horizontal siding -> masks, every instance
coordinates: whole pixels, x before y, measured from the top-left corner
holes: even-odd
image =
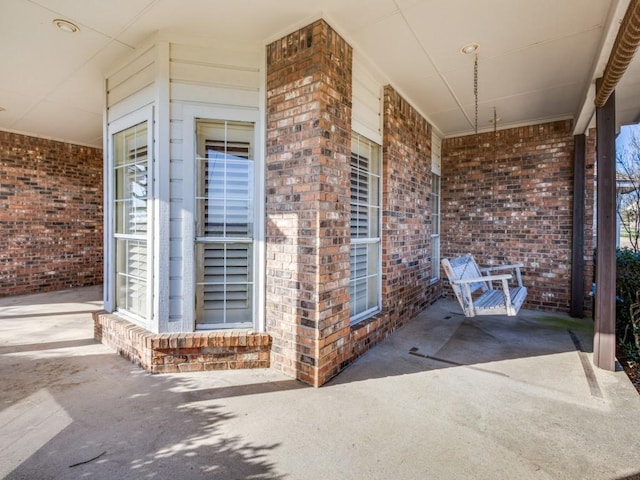
[[[156,94],[154,86],[150,85],[134,94],[127,97],[121,101],[109,107],[108,112],[108,121],[111,123],[116,120],[154,103]]]
[[[135,73],[124,82],[119,84],[113,88],[109,88],[107,94],[107,101],[109,106],[112,106],[129,97],[134,95],[145,88],[154,84],[155,78],[155,64],[150,64],[143,69]]]
[[[171,81],[171,94],[172,101],[201,104],[208,104],[223,107],[257,108],[259,103],[259,88],[244,88],[222,85],[211,85],[195,84]]]
[[[257,90],[259,87],[259,78],[254,71],[247,69],[241,69],[225,66],[181,63],[171,62],[171,76],[172,82],[190,84],[200,84],[213,87],[220,86],[228,88],[242,88],[250,90]]]
[[[205,64],[213,66],[226,66],[237,69],[240,68],[250,69],[258,72],[261,66],[261,57],[259,51],[248,51],[191,46],[176,43],[172,43],[170,54],[171,62],[182,62],[196,64]]]
[[[371,140],[382,145],[381,112],[381,97],[382,85],[371,73],[366,67],[363,60],[354,51],[353,68],[353,93],[352,126],[353,130],[367,137]]]
[[[170,208],[170,321],[177,322],[183,319],[184,298],[183,277],[185,249],[193,246],[193,238],[183,238],[184,227],[183,220],[185,198],[192,198],[195,194],[193,188],[194,180],[182,177],[187,163],[195,160],[183,158],[184,141],[183,109],[185,105],[207,105],[227,108],[258,109],[260,104],[261,66],[261,51],[247,52],[188,46],[180,44],[170,44],[170,88],[171,102],[170,135],[170,169],[171,183]]]
[[[135,111],[144,106],[151,104],[154,100],[155,91],[153,87],[156,73],[155,63],[156,49],[152,46],[135,57],[114,73],[107,78],[107,106],[109,110],[109,122]]]
[[[149,66],[154,64],[156,55],[156,50],[154,46],[140,52],[128,62],[122,66],[119,70],[110,75],[107,80],[107,88],[110,90],[116,88],[125,83],[132,77],[144,70]]]

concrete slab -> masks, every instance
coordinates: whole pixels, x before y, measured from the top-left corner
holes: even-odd
[[[515,479],[624,479],[640,475],[640,398],[624,374],[591,368],[591,324],[561,315],[523,311],[517,318],[495,317],[464,319],[455,303],[441,301],[365,355],[326,386],[315,390],[270,370],[211,372],[151,376],[91,339],[93,325],[89,311],[101,308],[99,286],[58,293],[0,299],[0,475],[10,479],[144,478],[299,479]]]

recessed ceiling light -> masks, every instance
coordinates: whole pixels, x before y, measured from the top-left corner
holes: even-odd
[[[478,49],[479,48],[479,44],[475,43],[471,43],[462,47],[460,50],[461,53],[466,54],[470,54],[475,53]]]
[[[61,30],[66,33],[76,33],[80,30],[78,26],[71,22],[63,19],[54,19],[52,22],[55,26]]]

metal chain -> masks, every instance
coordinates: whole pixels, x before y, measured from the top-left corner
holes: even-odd
[[[475,108],[475,133],[477,136],[478,130],[478,58],[477,53],[475,57],[474,68],[474,86]]]

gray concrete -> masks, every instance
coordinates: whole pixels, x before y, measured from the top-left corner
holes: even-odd
[[[100,307],[100,289],[94,287],[47,294],[0,299],[0,475],[12,479],[142,479],[146,478],[297,479],[628,479],[640,473],[640,398],[624,374],[591,369],[591,324],[562,316],[522,311],[519,317],[464,319],[454,303],[441,301],[356,362],[324,388],[312,389],[269,370],[151,376],[92,340],[92,323],[89,311]]]

